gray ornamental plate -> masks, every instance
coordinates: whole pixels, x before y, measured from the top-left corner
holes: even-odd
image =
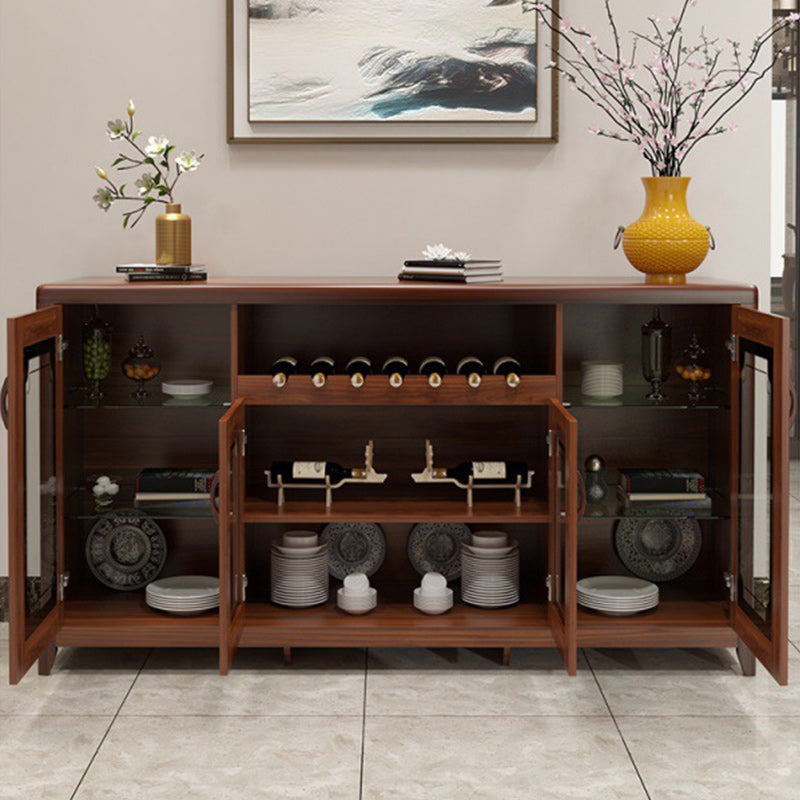
[[[439,572],[449,580],[457,579],[461,573],[461,543],[470,541],[471,531],[469,527],[460,523],[420,523],[413,528],[409,536],[407,549],[409,560],[416,571],[421,575],[430,572]]]
[[[110,588],[126,591],[141,589],[159,576],[166,560],[167,550],[165,537],[159,526],[149,517],[135,510],[119,510],[105,515],[96,522],[88,536],[85,550],[87,561],[92,572],[99,581]]]
[[[682,517],[676,518],[642,519],[625,519],[620,521],[615,531],[615,549],[622,563],[635,575],[646,580],[661,582],[674,580],[689,571],[699,556],[702,544],[700,525],[695,518]]]
[[[369,576],[373,575],[382,565],[386,555],[386,537],[381,527],[373,523],[329,523],[323,530],[320,536],[320,543],[328,543],[329,574],[341,580],[349,574],[362,572]]]

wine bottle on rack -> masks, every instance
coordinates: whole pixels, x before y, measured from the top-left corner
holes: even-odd
[[[496,360],[492,370],[494,375],[500,375],[505,376],[507,385],[512,388],[516,388],[520,384],[521,364],[517,359],[508,356],[504,356]]]
[[[398,356],[394,356],[387,359],[384,363],[381,371],[384,375],[388,375],[390,385],[395,388],[399,388],[403,384],[404,378],[409,372],[409,366],[407,360]]]
[[[468,484],[471,477],[475,484],[516,484],[518,477],[522,483],[526,483],[528,478],[528,468],[526,462],[512,461],[475,461],[462,463],[455,467],[446,469],[433,468],[433,478],[453,478],[463,484]]]
[[[315,387],[320,388],[325,386],[328,376],[333,375],[335,371],[335,362],[330,356],[320,356],[312,361],[310,365],[310,370],[312,377],[312,382]]]
[[[290,356],[284,356],[275,361],[271,367],[270,372],[273,377],[273,382],[276,387],[281,388],[285,386],[290,376],[296,373],[298,363],[296,359]]]
[[[345,479],[354,478],[363,479],[366,475],[365,469],[351,469],[334,462],[318,461],[273,461],[270,468],[270,473],[272,480],[277,482],[279,477],[284,484],[324,484],[326,477],[330,479],[330,483],[334,485]]]
[[[356,356],[349,361],[345,367],[345,371],[350,377],[351,384],[355,387],[359,388],[364,385],[365,377],[372,374],[373,369],[371,360],[365,356]]]
[[[456,371],[458,375],[463,375],[467,376],[467,381],[470,387],[474,388],[478,388],[482,382],[482,377],[486,372],[485,366],[481,360],[473,356],[468,356],[461,359],[457,367]]]
[[[447,374],[447,367],[445,361],[441,358],[437,356],[431,356],[422,361],[419,368],[419,373],[428,377],[428,382],[431,387],[438,388],[442,382],[442,376]]]

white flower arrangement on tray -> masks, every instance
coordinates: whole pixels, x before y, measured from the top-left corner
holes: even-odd
[[[549,2],[523,0],[523,11],[536,12],[541,22],[559,36],[560,47],[549,68],[558,71],[572,89],[590,100],[612,123],[610,129],[593,126],[588,130],[591,134],[634,144],[651,166],[654,176],[680,176],[683,163],[702,140],[738,130],[735,124],[722,124],[727,117],[769,72],[785,50],[775,49],[766,59],[761,56],[777,32],[798,22],[800,14],[792,13],[780,19],[755,38],[748,52],[739,41],[709,36],[702,28],[698,41],[688,42],[684,27],[687,15],[698,0],[683,0],[678,13],[665,20],[653,15],[647,17],[645,32],[631,31],[630,53],[626,58],[610,0],[603,0],[611,35],[611,47],[604,49],[596,36],[555,11]]]
[[[136,207],[123,213],[123,227],[134,227],[152,203],[173,204],[175,187],[183,174],[196,171],[205,155],[192,150],[182,152],[171,160],[171,156],[176,147],[165,135],[149,136],[144,148],[136,141],[143,134],[134,128],[135,105],[131,99],[127,107],[127,120],[118,119],[107,122],[106,133],[111,142],[126,142],[130,147],[132,155],[120,153],[110,166],[121,172],[142,168],[146,169],[135,182],[136,193],[126,194],[127,183],[116,184],[109,176],[108,172],[100,166],[95,167],[96,174],[104,183],[93,196],[93,200],[105,212],[116,202],[131,202]]]

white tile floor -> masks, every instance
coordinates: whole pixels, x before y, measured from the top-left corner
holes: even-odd
[[[286,669],[276,651],[243,651],[227,679],[215,674],[215,654],[205,651],[61,651],[52,676],[28,675],[18,687],[7,686],[7,626],[0,625],[0,798],[171,800],[235,799],[456,800],[796,800],[800,797],[800,467],[792,474],[791,617],[790,687],[780,689],[761,668],[755,679],[743,678],[732,651],[584,651],[577,678],[568,678],[551,651],[515,651],[511,668],[499,667],[495,654],[464,651],[296,651],[293,667]]]

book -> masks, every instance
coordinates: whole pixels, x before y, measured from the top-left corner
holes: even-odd
[[[651,493],[684,493],[701,494],[705,492],[705,479],[700,473],[687,469],[662,469],[645,468],[641,469],[621,469],[619,473],[619,484],[628,494]]]
[[[136,492],[133,499],[137,502],[160,502],[189,501],[208,502],[211,494],[207,493],[179,492]]]
[[[410,268],[403,268],[402,274],[407,275],[432,276],[438,275],[447,277],[456,276],[460,276],[464,277],[468,276],[473,277],[491,275],[502,275],[501,268],[484,268],[472,270],[453,268],[412,267]]]
[[[474,259],[466,260],[421,260],[408,260],[404,262],[404,266],[409,267],[426,267],[464,269],[474,269],[488,266],[501,265],[501,260],[480,260]]]
[[[625,493],[627,500],[633,503],[642,502],[661,502],[684,501],[697,501],[704,500],[709,496],[704,493]]]
[[[401,272],[398,276],[399,280],[404,281],[429,282],[454,283],[470,284],[475,283],[496,283],[503,281],[502,275],[478,276],[465,276],[455,275],[450,277],[437,275],[431,276],[411,275]]]
[[[212,481],[215,473],[215,469],[198,468],[182,469],[146,468],[141,471],[136,479],[135,490],[137,494],[188,494],[192,496],[199,494],[209,495]]]
[[[207,280],[207,272],[183,272],[179,273],[145,272],[141,273],[131,273],[127,275],[128,282],[194,282]]]
[[[116,272],[123,274],[130,274],[150,272],[156,273],[179,272],[190,272],[203,271],[205,265],[199,264],[180,266],[161,266],[156,264],[146,263],[130,263],[116,265]]]

